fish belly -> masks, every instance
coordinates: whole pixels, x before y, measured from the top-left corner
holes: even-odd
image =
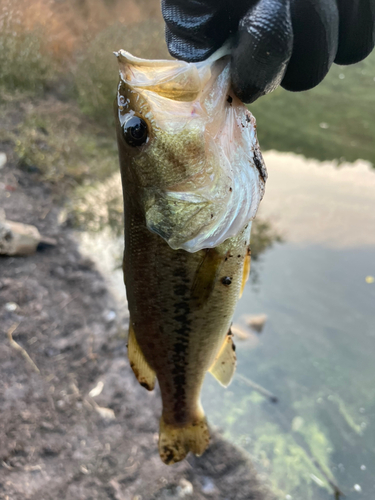
[[[241,290],[244,268],[249,255],[250,223],[235,237],[230,238],[216,248],[190,253],[183,250],[172,250],[162,238],[147,229],[143,215],[129,202],[125,208],[125,252],[124,257],[125,279],[130,315],[131,326],[135,336],[135,340],[149,367],[156,374],[160,387],[163,405],[161,428],[185,429],[203,422],[204,416],[200,403],[200,392],[204,377],[224,343]],[[182,459],[176,451],[169,462],[167,457],[164,461],[169,463]],[[190,446],[198,455],[206,445],[197,450]],[[185,438],[191,441],[190,435]]]

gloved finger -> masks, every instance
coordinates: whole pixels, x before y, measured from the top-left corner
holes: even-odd
[[[335,63],[344,65],[355,63],[365,58],[372,50],[375,44],[375,0],[337,0],[340,18],[339,27],[339,40],[338,51],[335,59]]]
[[[235,94],[244,102],[253,102],[259,97],[271,91],[279,85],[292,52],[293,38],[289,0],[260,0],[240,21],[236,42],[232,54],[232,84]]]
[[[335,0],[291,0],[291,13],[294,39],[293,44],[293,51],[284,77],[281,84],[288,91],[303,91],[314,87],[323,80],[334,60],[337,52],[338,40],[338,28],[339,20],[337,4]]]
[[[231,3],[226,0],[162,0],[162,12],[166,25],[166,38],[168,49],[172,56],[190,62],[197,62],[205,59],[222,46],[232,33],[236,31],[240,17],[248,5],[256,2],[253,0],[235,1]]]

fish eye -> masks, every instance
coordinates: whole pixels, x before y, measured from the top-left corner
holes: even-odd
[[[124,138],[128,145],[135,147],[140,146],[145,143],[148,137],[148,127],[146,122],[141,118],[137,116],[132,116],[122,125],[123,134]]]

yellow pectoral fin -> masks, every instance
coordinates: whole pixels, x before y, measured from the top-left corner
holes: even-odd
[[[250,253],[248,256],[247,254],[244,261],[243,272],[242,281],[239,297],[240,299],[242,295],[245,287],[245,285],[249,277],[250,271],[251,257]]]
[[[150,391],[154,389],[156,376],[155,372],[152,369],[147,362],[135,337],[135,334],[130,322],[128,341],[128,356],[130,363],[130,365],[139,383],[148,390]]]
[[[232,339],[232,335],[229,333],[226,337],[223,345],[216,357],[214,362],[209,370],[210,373],[217,379],[219,383],[225,387],[227,387],[230,383],[234,374],[236,366],[236,360],[235,347]]]

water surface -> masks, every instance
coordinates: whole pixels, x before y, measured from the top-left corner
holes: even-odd
[[[337,483],[349,499],[359,498],[370,500],[375,499],[375,283],[371,283],[375,270],[375,175],[364,162],[338,169],[329,163],[321,164],[288,154],[268,153],[265,157],[270,176],[260,215],[269,219],[280,230],[285,241],[265,253],[256,268],[258,281],[248,283],[236,310],[235,321],[245,325],[245,314],[267,313],[268,320],[262,334],[253,334],[249,341],[237,341],[238,372],[277,395],[280,401],[276,406],[236,377],[228,390],[221,389],[212,377],[206,377],[203,399],[210,421],[220,427],[228,437],[248,450],[256,460],[259,470],[266,472],[279,498],[313,500],[335,498],[327,480]]]

